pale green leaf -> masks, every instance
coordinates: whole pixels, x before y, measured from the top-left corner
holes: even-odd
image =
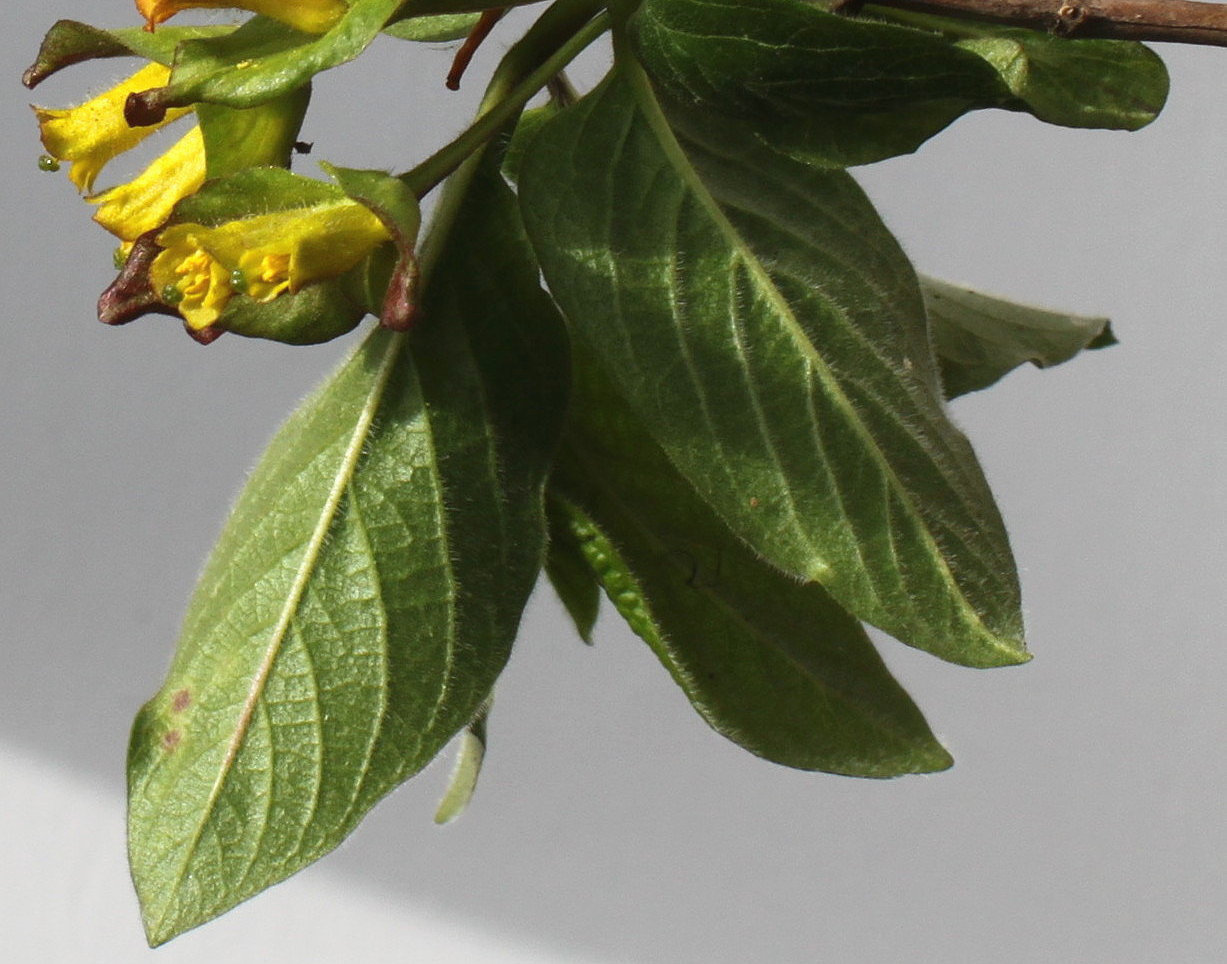
[[[572,621],[578,634],[585,643],[592,644],[592,635],[600,610],[600,586],[586,560],[567,513],[561,510],[557,500],[546,500],[549,542],[545,566],[546,575]]]
[[[460,817],[470,804],[474,795],[486,753],[489,706],[488,702],[472,722],[462,731],[458,739],[457,755],[446,790],[438,805],[434,819],[436,823],[441,825],[449,823]]]
[[[195,109],[204,141],[208,178],[213,179],[255,167],[289,168],[294,147],[310,101],[311,85],[307,84],[259,106],[241,110],[210,104],[200,104]]]
[[[990,386],[1012,370],[1028,362],[1042,369],[1065,362],[1083,350],[1103,348],[1116,343],[1107,318],[1074,315],[1021,304],[930,278],[922,278],[922,287],[947,397],[951,398]]]
[[[945,416],[918,283],[909,263],[847,173],[821,169],[775,153],[711,120],[705,129],[672,130],[644,77],[625,59],[610,81],[548,123],[528,146],[521,173],[522,210],[547,281],[578,338],[603,360],[617,387],[668,457],[737,535],[771,563],[800,578],[821,583],[850,612],[913,645],[972,666],[1024,661],[1017,576],[1003,526],[970,445]]]

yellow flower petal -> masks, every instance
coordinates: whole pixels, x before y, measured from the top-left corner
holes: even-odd
[[[194,127],[132,181],[89,198],[90,202],[100,206],[93,219],[121,240],[132,241],[165,222],[178,201],[197,190],[204,181],[206,170],[203,138],[199,127]]]
[[[192,328],[198,331],[209,327],[217,321],[233,294],[230,272],[201,246],[197,238],[190,232],[180,232],[156,258],[150,268],[150,279],[155,291],[159,292],[165,300],[174,300],[176,308]]]
[[[194,329],[214,325],[237,287],[244,295],[260,302],[270,302],[285,291],[295,292],[308,284],[345,273],[391,236],[377,217],[362,205],[346,199],[310,207],[274,212],[228,222],[212,227],[189,223],[170,226],[158,236],[157,243],[164,249],[150,266],[150,279],[155,291],[174,292],[178,310]]]
[[[348,4],[340,0],[136,0],[137,11],[147,20],[147,29],[151,29],[183,10],[203,8],[239,8],[267,16],[307,33],[324,33],[336,24],[348,9]]]
[[[169,77],[169,68],[159,64],[151,63],[104,93],[79,106],[66,109],[50,109],[34,108],[39,123],[41,140],[48,154],[57,160],[71,162],[69,177],[82,192],[89,192],[100,171],[114,157],[136,146],[160,126],[131,128],[123,118],[123,108],[129,94],[165,85]],[[163,123],[168,123],[187,113],[190,108],[182,108],[168,112]]]
[[[245,294],[260,302],[269,302],[283,292],[291,288],[290,268],[291,258],[287,252],[252,251],[242,254],[239,259],[236,278],[242,278]]]

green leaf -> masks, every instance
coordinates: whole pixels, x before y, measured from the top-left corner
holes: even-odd
[[[821,583],[851,613],[908,643],[956,662],[984,666],[1024,662],[1017,575],[1003,526],[971,447],[945,416],[918,283],[908,261],[850,177],[771,152],[712,118],[705,130],[671,130],[644,76],[624,59],[608,82],[548,123],[528,146],[520,181],[523,214],[547,281],[578,339],[603,360],[621,394],[668,457],[737,535],[772,564],[798,577]]]
[[[1013,98],[993,70],[982,59],[931,33],[834,15],[801,0],[645,0],[629,23],[634,52],[660,93],[676,110],[719,114],[726,121],[744,122],[756,136],[783,152],[833,166],[862,164],[909,152],[969,109],[1006,104]]]
[[[206,182],[198,191],[176,204],[170,223],[192,222],[208,226],[215,226],[234,220],[255,215],[335,203],[346,196],[338,186],[300,175],[278,167],[246,168],[229,175]]]
[[[130,123],[137,127],[159,122],[169,108],[205,102],[240,108],[251,107],[299,88],[318,73],[352,60],[366,49],[405,0],[354,0],[348,11],[333,28],[319,36],[304,34],[267,17],[254,17],[226,36],[184,42],[177,50],[172,78],[167,86],[131,96],[126,111]]]
[[[884,7],[868,6],[868,15],[944,35],[962,48],[986,59],[1025,108],[1044,122],[1073,127],[1135,130],[1153,121],[1165,104],[1170,81],[1163,61],[1143,44],[1127,41],[1062,38],[1039,31],[1007,27],[973,20],[928,15]]]
[[[23,83],[31,89],[63,68],[89,60],[129,56],[137,56],[169,66],[179,44],[186,40],[219,37],[234,31],[234,26],[163,27],[153,33],[140,28],[124,28],[116,30],[106,30],[72,20],[60,20],[55,23],[45,36],[35,61],[23,76]]]
[[[245,489],[199,583],[167,682],[136,719],[129,756],[130,858],[150,941],[156,945],[213,917],[333,849],[381,796],[425,765],[482,708],[505,661],[544,554],[543,485],[559,434],[569,380],[565,338],[542,318],[536,267],[504,241],[521,236],[507,185],[485,169],[458,202],[451,232],[439,242],[425,288],[422,323],[409,346],[405,336],[378,330],[280,431]]]
[[[205,147],[208,178],[216,178],[254,167],[270,166],[289,168],[294,147],[310,101],[311,89],[309,84],[257,107],[240,110],[209,104],[199,104],[196,109]]]
[[[384,29],[384,33],[402,40],[430,43],[443,43],[461,39],[467,36],[480,18],[480,13],[464,13],[427,16],[415,16],[388,24]]]
[[[962,41],[959,46],[984,58],[997,70],[1010,89],[1041,121],[1070,127],[1136,130],[1155,120],[1164,105],[1169,87],[1168,73],[1160,57],[1141,44],[1106,40],[1071,40],[1033,31],[994,28],[984,30],[979,38]]]
[[[861,776],[882,777],[944,769],[952,762],[904,691],[889,674],[863,628],[816,583],[802,584],[759,561],[702,501],[609,386],[606,375],[590,360],[577,368],[576,395],[560,463],[551,484],[551,532],[567,526],[570,539],[578,543],[613,604],[658,656],[704,719],[718,732],[762,757],[787,766]]]
[[[552,100],[541,106],[523,111],[517,121],[504,156],[503,173],[513,185],[518,183],[519,171],[525,150],[532,139],[548,120],[555,116],[562,108]]]
[[[354,329],[368,313],[368,307],[362,300],[351,295],[347,275],[341,278],[313,283],[296,292],[286,292],[271,301],[263,303],[247,297],[232,298],[213,327],[218,331],[226,331],[245,337],[257,338],[297,345],[319,344],[341,336]],[[352,271],[359,272],[364,266],[360,265]]]
[[[562,508],[557,499],[547,499],[546,505],[549,541],[545,567],[547,577],[571,618],[580,637],[587,644],[592,645],[592,633],[599,615],[600,603],[600,586],[583,553],[582,546],[571,526],[569,513]]]
[[[454,821],[467,809],[474,795],[486,753],[489,705],[487,704],[473,721],[460,734],[455,764],[445,792],[437,808],[434,821],[441,825]]]
[[[988,387],[1027,361],[1041,369],[1065,362],[1083,350],[1103,348],[1117,343],[1106,318],[1079,316],[1020,304],[930,278],[923,278],[922,287],[947,397],[951,398]]]

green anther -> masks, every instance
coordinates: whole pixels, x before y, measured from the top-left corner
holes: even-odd
[[[43,154],[38,159],[38,166],[41,171],[48,172],[55,172],[59,171],[61,166],[59,161],[55,158],[47,154]]]
[[[183,292],[176,286],[172,284],[166,284],[161,291],[161,299],[167,304],[173,306],[177,305],[183,300],[184,296]]]
[[[237,293],[245,293],[247,286],[247,280],[243,270],[235,268],[230,275],[230,285]]]

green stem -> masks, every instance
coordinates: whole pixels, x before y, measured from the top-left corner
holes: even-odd
[[[458,137],[400,177],[421,199],[516,117],[528,101],[590,44],[609,28],[609,19],[600,0],[556,0],[504,57],[493,75],[473,123]]]

